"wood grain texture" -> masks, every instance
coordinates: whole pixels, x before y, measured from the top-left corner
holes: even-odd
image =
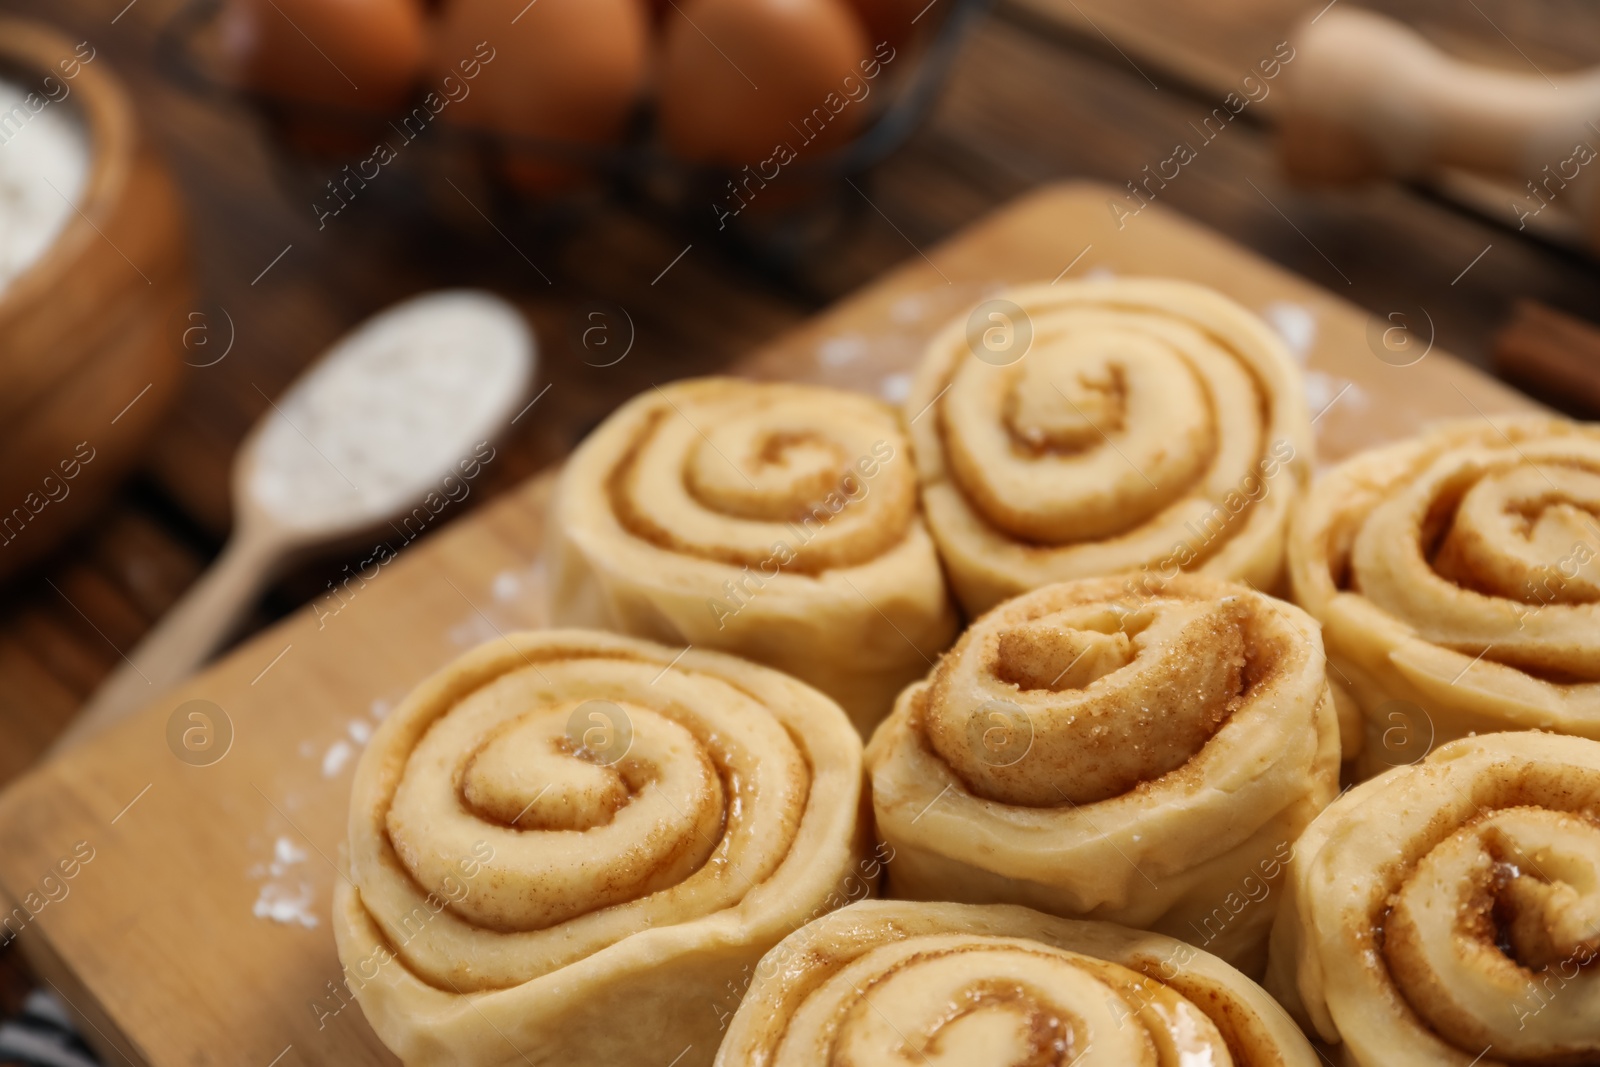
[[[229,522],[227,476],[234,447],[275,394],[345,329],[395,300],[439,284],[485,284],[522,307],[538,330],[552,403],[523,420],[469,503],[472,508],[555,460],[622,399],[656,382],[717,369],[1011,198],[1052,180],[1091,178],[1121,186],[1164,157],[1216,101],[1213,94],[1161,78],[1158,92],[1099,34],[1071,34],[1008,1],[973,29],[927,124],[903,149],[842,193],[836,238],[779,272],[629,200],[609,200],[569,219],[561,230],[510,235],[555,283],[548,286],[516,251],[466,209],[466,233],[411,235],[411,217],[377,200],[357,205],[318,232],[308,204],[283,180],[284,154],[258,116],[232,101],[192,94],[166,76],[152,53],[158,30],[187,0],[0,0],[0,11],[46,17],[94,44],[129,84],[183,191],[206,312],[226,309],[237,326],[237,342],[225,361],[190,371],[171,418],[160,429],[141,478],[42,568],[0,594],[0,782],[26,767],[218,548]],[[1440,345],[1486,366],[1490,339],[1522,296],[1592,320],[1600,317],[1600,268],[1400,186],[1328,196],[1299,193],[1280,182],[1271,138],[1262,123],[1231,127],[1159,199],[1273,261],[1335,289],[1370,311],[1432,315]],[[1267,13],[1276,0],[1238,0],[1202,6],[1141,0],[1124,6],[1140,23],[1234,75],[1277,30]],[[1575,0],[1478,0],[1477,4],[1544,65],[1537,41],[1562,42],[1564,27],[1594,12]],[[637,329],[634,351],[615,368],[587,366],[572,327],[596,297],[623,306]],[[320,593],[357,555],[308,564],[281,578],[252,622],[259,627]],[[1416,17],[1490,49],[1505,42],[1470,6],[1416,0]],[[1077,1],[1098,22],[1116,3]],[[692,241],[695,246],[658,284],[656,275]],[[291,243],[294,248],[257,282],[261,271]]]
[[[1173,90],[1215,103],[1239,89],[1278,42],[1292,42],[1308,20],[1315,20],[1341,0],[1227,0],[1217,4],[1193,5],[1171,0],[1004,0],[1003,9],[1078,47],[1092,50],[1136,73],[1153,90]],[[1521,75],[1546,78],[1600,64],[1600,10],[1579,0],[1484,0],[1465,5],[1451,0],[1364,0],[1359,6],[1404,23],[1441,50],[1469,63]],[[1522,184],[1538,174],[1510,177],[1443,168],[1416,182],[1414,189],[1452,203],[1524,238],[1536,238],[1592,257],[1587,226],[1565,203],[1527,215],[1539,203]],[[1276,121],[1284,112],[1285,95],[1272,92],[1253,101],[1247,117],[1253,122]],[[1302,128],[1296,131],[1301,138],[1325,139]],[[1259,77],[1250,94],[1262,91]]]
[[[10,576],[42,556],[95,513],[131,469],[178,392],[183,363],[167,342],[167,322],[194,300],[185,223],[174,184],[122,82],[71,38],[28,20],[0,20],[0,63],[9,79],[50,79],[60,100],[42,105],[65,110],[81,128],[90,157],[82,187],[57,235],[34,263],[0,290],[0,578]],[[40,151],[33,140],[10,145],[10,137],[24,133],[27,111],[6,113],[5,146],[11,153]],[[76,64],[74,77],[64,77],[67,62]]]
[[[1177,0],[1001,0],[1006,6],[1030,12],[1090,42],[1121,50],[1134,62],[1142,59],[1193,84],[1224,91],[1299,23],[1313,17],[1342,0],[1226,0],[1200,5]],[[1481,0],[1470,5],[1451,0],[1364,0],[1357,6],[1405,21],[1440,46],[1467,60],[1509,70],[1558,72],[1600,63],[1600,11],[1582,0],[1543,0],[1534,4],[1515,0]]]
[[[158,1064],[268,1063],[288,1046],[298,1062],[391,1063],[354,1005],[342,1009],[329,986],[340,974],[327,922],[331,890],[340,873],[354,741],[379,710],[467,647],[543,621],[541,571],[537,557],[550,477],[542,474],[435,537],[405,549],[334,616],[303,610],[247,642],[222,662],[101,737],[26,776],[0,799],[0,891],[19,901],[81,840],[96,850],[62,901],[47,904],[17,941],[95,1022],[110,1061]],[[1531,402],[1437,350],[1411,368],[1380,363],[1367,346],[1368,314],[1158,206],[1119,232],[1105,209],[1106,186],[1076,185],[1042,190],[918,258],[759,351],[740,367],[747,374],[893,391],[929,334],[981,294],[1003,283],[1056,277],[1089,244],[1067,277],[1098,270],[1176,275],[1210,283],[1255,309],[1292,306],[1316,325],[1308,365],[1331,392],[1350,387],[1315,423],[1327,458],[1408,433],[1427,418],[1531,409]],[[211,767],[187,766],[168,749],[167,727],[174,709],[188,700],[208,700],[224,710],[235,731],[231,750]],[[305,891],[313,927],[272,922],[252,913],[267,883]],[[330,756],[343,745],[350,760]]]
[[[1591,419],[1600,417],[1600,328],[1531,300],[1520,302],[1513,320],[1495,337],[1495,369],[1533,395],[1553,399]]]

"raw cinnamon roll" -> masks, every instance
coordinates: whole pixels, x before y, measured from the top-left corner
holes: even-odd
[[[921,519],[910,449],[893,410],[863,395],[819,387],[712,378],[677,383],[645,392],[617,411],[583,443],[568,462],[557,489],[550,538],[554,617],[560,624],[596,626],[669,642],[722,649],[786,671],[835,697],[865,735],[887,713],[897,691],[925,671],[930,659],[953,639],[957,626],[935,550]]]
[[[1209,954],[1171,938],[1109,924],[1058,919],[1019,907],[869,901],[838,910],[792,934],[763,958],[717,1056],[716,1067],[813,1067],[824,1064],[1010,1065],[1096,1067],[1315,1067],[1315,1052],[1279,1006],[1241,973]]]
[[[1233,584],[1188,574],[1168,581],[1150,578],[1094,579],[1049,586],[1007,602],[976,621],[925,681],[908,688],[866,749],[878,834],[895,850],[887,890],[900,897],[1023,904],[1058,915],[1106,920],[1164,933],[1194,943],[1253,974],[1264,964],[1266,934],[1277,902],[1273,889],[1302,829],[1337,791],[1338,728],[1315,622],[1297,608]]]
[[[1396,767],[1342,795],[1314,821],[1296,847],[1273,933],[1268,988],[1308,1026],[1329,1042],[1341,1042],[1345,1063],[1362,1067],[1457,1067],[1600,1063],[1600,858],[1600,742],[1529,731],[1486,735],[1446,743],[1414,766]]]
[[[1600,468],[1600,428],[1549,417],[1535,416],[1447,423],[1413,440],[1358,455],[1320,478],[1293,522],[1289,559],[1295,599],[1322,622],[1334,679],[1348,690],[1363,714],[1365,737],[1357,767],[1361,776],[1417,760],[1433,745],[1475,732],[1536,728],[1600,739]]]
[[[777,672],[716,653],[676,650],[631,638],[579,631],[521,633],[471,652],[419,686],[376,732],[357,769],[351,796],[349,878],[336,890],[334,927],[344,974],[378,1036],[408,1064],[635,1064],[689,1047],[679,1065],[709,1063],[721,1029],[710,1001],[768,948],[816,914],[846,902],[840,887],[859,884],[862,849],[860,741],[840,708],[823,695]]]
[[[1280,574],[1287,513],[1309,477],[1312,439],[1302,382],[1285,346],[1264,323],[1234,302],[1203,286],[1173,280],[1133,279],[1039,285],[1010,291],[948,326],[930,345],[906,403],[929,523],[959,600],[974,615],[1019,592],[1054,582],[1142,569],[1167,578],[1189,570],[1273,589]]]

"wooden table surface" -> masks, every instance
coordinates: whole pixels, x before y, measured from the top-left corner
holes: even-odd
[[[481,284],[515,300],[537,327],[548,396],[506,445],[475,505],[561,456],[618,402],[656,381],[715,370],[1004,201],[1044,182],[1082,176],[1121,185],[1161,159],[1249,68],[1325,0],[999,0],[969,34],[931,117],[906,146],[861,181],[845,234],[783,273],[754,269],[748,257],[629,204],[602,205],[576,215],[559,235],[512,248],[491,233],[433,246],[395,235],[394,218],[357,203],[323,232],[274,170],[274,141],[249,111],[178,88],[152,58],[157,32],[182,4],[172,0],[0,0],[0,12],[41,16],[94,43],[129,83],[187,198],[204,310],[226,309],[236,328],[235,346],[221,363],[193,371],[138,476],[100,518],[41,567],[0,589],[0,784],[30,765],[93,689],[216,553],[228,527],[228,466],[233,447],[278,391],[345,329],[398,298],[439,285]],[[1480,365],[1515,299],[1529,296],[1590,319],[1600,319],[1600,267],[1591,258],[1517,234],[1425,190],[1396,186],[1333,194],[1297,192],[1279,178],[1269,128],[1249,111],[1160,193],[1163,202],[1377,314],[1425,306],[1442,346]],[[1600,9],[1579,0],[1384,0],[1366,5],[1403,17],[1453,51],[1512,68],[1558,70],[1600,61]],[[606,369],[586,365],[573,339],[579,314],[596,298],[627,309],[637,340],[625,361]],[[257,627],[310,598],[348,561],[331,559],[302,567],[278,583],[251,623]]]
[[[305,608],[248,639],[217,663],[115,726],[20,779],[0,799],[0,898],[21,898],[74,842],[94,849],[93,873],[71,883],[71,905],[41,911],[16,940],[26,959],[91,1026],[84,1031],[108,1064],[199,1067],[236,1063],[392,1065],[362,1014],[340,1010],[332,1023],[326,982],[339,966],[327,927],[335,884],[346,877],[350,777],[373,721],[421,680],[471,646],[548,623],[542,543],[554,471],[528,480],[436,537],[410,547],[326,619]],[[906,380],[931,335],[984,291],[1063,273],[1067,276],[1166,274],[1214,285],[1233,299],[1278,321],[1298,321],[1318,462],[1331,462],[1402,435],[1419,421],[1531,410],[1527,398],[1437,350],[1411,366],[1389,366],[1367,349],[1369,315],[1329,291],[1272,265],[1157,204],[1120,232],[1104,209],[1109,185],[1065,182],[1019,198],[779,337],[733,367],[737,373],[881,393]],[[200,701],[224,746],[197,763],[175,758],[169,728],[188,701]],[[547,1063],[537,1049],[503,1049],[514,1067]],[[261,912],[273,901],[294,902],[271,921]]]

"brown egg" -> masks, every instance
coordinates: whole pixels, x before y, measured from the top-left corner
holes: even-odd
[[[447,0],[431,48],[429,87],[451,99],[440,119],[467,126],[548,141],[592,146],[618,140],[644,86],[648,55],[648,12],[637,0]],[[508,172],[519,184],[538,192],[570,183],[582,170],[532,156],[508,158]]]
[[[814,157],[847,141],[869,114],[866,99],[875,85],[863,72],[876,69],[860,22],[843,0],[676,0],[677,8],[666,15],[660,89],[660,113],[663,136],[671,151],[690,160],[723,165],[757,164],[778,156]]]
[[[928,0],[850,0],[851,5],[866,26],[870,42],[876,46],[882,41],[895,46],[903,43],[917,27],[928,24],[940,14],[936,6]],[[946,6],[954,0],[944,0]]]
[[[422,64],[426,47],[423,16],[416,0],[230,0],[221,18],[221,44],[237,79],[246,86],[274,96],[351,111],[378,113],[396,110],[406,102]]]

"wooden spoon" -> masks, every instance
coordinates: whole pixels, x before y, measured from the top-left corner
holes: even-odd
[[[289,560],[352,541],[411,510],[432,491],[448,498],[480,471],[487,445],[514,418],[532,380],[535,344],[524,319],[513,307],[488,293],[460,290],[421,295],[383,311],[344,337],[288,391],[254,427],[235,458],[232,480],[236,530],[216,563],[163,618],[96,693],[53,748],[59,750],[97,732],[163,693],[191,673],[226,639],[269,578]]]

